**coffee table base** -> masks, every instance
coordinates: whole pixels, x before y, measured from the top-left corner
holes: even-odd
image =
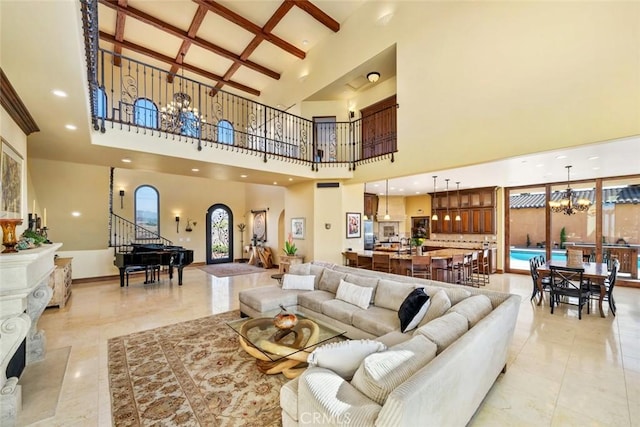
[[[286,378],[291,379],[297,377],[305,370],[307,357],[314,350],[319,338],[319,328],[317,324],[311,320],[305,319],[300,320],[294,329],[297,333],[295,342],[289,346],[270,341],[264,340],[258,343],[260,349],[249,343],[243,337],[249,329],[256,327],[261,328],[267,323],[273,322],[271,318],[261,318],[247,321],[242,327],[239,343],[243,350],[253,357],[257,359],[256,364],[259,370],[264,373],[270,375],[282,373]],[[305,340],[300,339],[304,336],[303,329],[309,329],[309,338]],[[269,353],[270,357],[264,353]],[[282,357],[277,360],[272,360],[277,358]]]

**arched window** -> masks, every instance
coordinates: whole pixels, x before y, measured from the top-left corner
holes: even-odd
[[[134,106],[134,118],[135,124],[141,126],[149,128],[158,128],[158,109],[156,105],[150,100],[145,98],[140,98],[135,101]]]
[[[159,193],[154,187],[147,185],[141,185],[135,190],[134,197],[134,201],[136,232],[136,239],[155,239],[160,235],[159,224]]]
[[[106,94],[103,88],[98,87],[95,92],[96,111],[95,111],[97,118],[106,118],[107,106],[107,99]]]
[[[234,130],[233,126],[229,121],[225,120],[218,121],[218,139],[217,137],[218,142],[230,145],[234,145]]]

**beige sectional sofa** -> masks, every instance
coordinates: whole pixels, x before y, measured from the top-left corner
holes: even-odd
[[[292,266],[290,274],[306,276],[313,275],[313,290],[288,290],[275,285],[242,291],[239,296],[241,313],[258,318],[262,313],[276,309],[282,304],[344,329],[351,340],[375,340],[383,343],[386,349],[369,355],[356,363],[354,378],[343,378],[328,366],[311,366],[299,377],[286,384],[280,389],[283,426],[309,425],[390,426],[462,426],[467,424],[500,373],[504,371],[520,304],[520,296],[465,287],[435,281],[408,277],[318,262]],[[418,286],[424,288],[431,301],[425,316],[415,329],[401,333],[398,309],[409,293]],[[345,301],[342,282],[373,289],[363,294],[371,300],[359,305]],[[345,353],[345,364],[350,354]]]

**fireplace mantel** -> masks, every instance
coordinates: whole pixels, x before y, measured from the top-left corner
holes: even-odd
[[[19,379],[15,377],[7,378],[6,372],[8,364],[22,343],[26,338],[26,365],[45,359],[45,340],[44,331],[37,329],[37,323],[52,295],[52,291],[48,284],[50,275],[55,268],[54,259],[55,252],[61,247],[61,243],[44,245],[34,249],[0,255],[0,417],[0,425],[14,426],[21,403],[21,393]]]

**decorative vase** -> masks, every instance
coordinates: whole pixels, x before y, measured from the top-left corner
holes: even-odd
[[[6,248],[0,253],[11,253],[18,252],[15,248],[17,242],[15,228],[16,230],[16,225],[22,224],[22,219],[0,219],[0,226],[3,232],[3,244]]]
[[[422,246],[417,246],[416,249],[416,255],[421,256],[423,255],[423,250]]]
[[[281,305],[280,307],[281,309],[280,313],[273,317],[273,322],[275,327],[279,329],[290,329],[294,327],[297,323],[298,319],[296,315],[287,311],[285,307]]]

